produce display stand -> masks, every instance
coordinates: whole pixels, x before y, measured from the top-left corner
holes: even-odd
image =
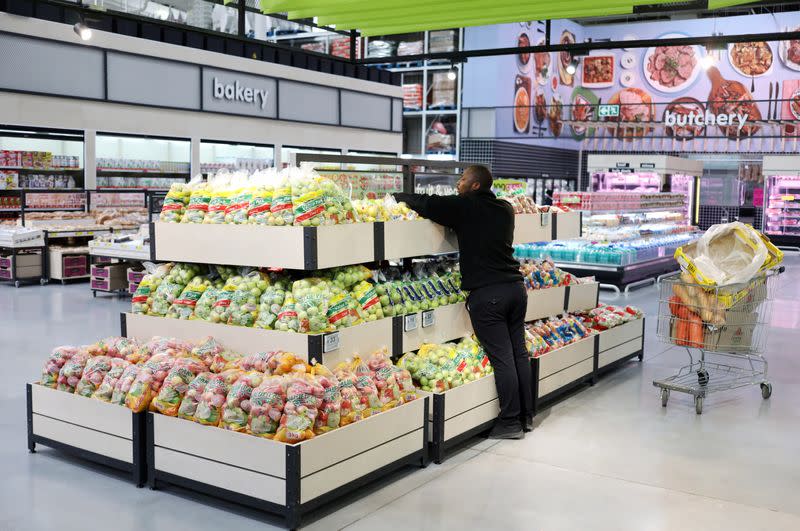
[[[635,357],[642,361],[643,357],[644,337],[645,318],[631,321],[602,332],[598,336],[598,355],[597,372],[601,374],[609,371]]]
[[[5,243],[0,246],[0,281],[7,281],[13,283],[17,288],[24,282],[45,284],[47,280],[47,262],[46,249],[41,238],[36,241],[27,241],[19,243]]]
[[[111,228],[96,227],[84,229],[75,229],[65,225],[65,229],[44,229],[46,253],[48,257],[46,261],[48,265],[47,270],[47,281],[54,279],[59,280],[63,283],[67,280],[86,279],[90,278],[89,269],[89,252],[71,252],[67,249],[61,249],[49,248],[54,240],[73,239],[89,240],[100,234],[107,234],[113,232]],[[85,264],[85,274],[75,275],[68,274],[68,269],[75,267],[84,267],[79,264]],[[85,257],[81,263],[70,261],[81,257]],[[47,220],[48,225],[53,220]],[[69,222],[74,220],[66,220]]]
[[[28,449],[33,454],[38,443],[130,474],[133,483],[140,487],[144,485],[146,469],[145,462],[145,413],[134,413],[128,408],[30,383],[26,385],[27,407]]]
[[[298,527],[304,514],[375,479],[407,465],[427,465],[428,424],[426,420],[429,398],[421,395],[418,399],[306,441],[291,445],[231,431],[203,426],[186,420],[149,413],[147,418],[149,435],[147,443],[148,483],[152,489],[171,484],[282,516],[291,530]]]

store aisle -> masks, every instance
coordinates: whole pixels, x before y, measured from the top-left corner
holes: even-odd
[[[688,396],[672,393],[668,408],[662,409],[652,379],[669,374],[684,363],[685,353],[659,343],[655,335],[657,290],[649,286],[613,303],[640,305],[648,317],[644,363],[633,362],[538,415],[536,430],[521,441],[475,441],[440,466],[406,470],[370,486],[318,516],[308,529],[395,529],[400,526],[430,529],[607,529],[611,530],[674,529],[800,529],[800,464],[795,457],[800,428],[800,360],[795,354],[800,332],[800,258],[787,257],[787,271],[775,305],[768,352],[775,395],[764,402],[755,386],[709,397],[703,416],[696,416]],[[93,299],[86,285],[11,288],[0,284],[3,379],[0,406],[5,413],[0,420],[0,467],[5,475],[0,490],[0,530],[79,529],[212,529],[263,530],[279,523],[271,517],[173,488],[163,492],[135,489],[117,474],[40,446],[36,455],[28,455],[25,444],[24,383],[37,377],[45,354],[56,344],[88,342],[119,331],[118,312],[129,308],[129,299]]]

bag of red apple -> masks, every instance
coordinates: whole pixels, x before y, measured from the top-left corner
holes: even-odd
[[[111,358],[111,367],[104,377],[99,387],[94,392],[90,397],[106,402],[110,402],[117,383],[127,367],[131,364],[126,360],[118,358]]]
[[[367,408],[367,403],[358,390],[355,385],[357,377],[352,371],[349,362],[341,362],[334,370],[334,374],[339,382],[339,390],[342,398],[340,406],[340,426],[344,426],[351,423],[364,419],[364,412]]]
[[[243,374],[231,387],[227,395],[222,414],[222,418],[220,426],[225,429],[242,432],[246,430],[247,426],[248,417],[251,410],[251,396],[253,392],[263,381],[265,376],[262,372],[254,371],[250,371]]]
[[[75,389],[78,384],[88,361],[91,357],[84,349],[74,354],[63,366],[59,372],[56,390],[63,391],[70,393],[74,393]]]
[[[366,401],[367,408],[364,411],[364,418],[368,417],[373,413],[377,413],[382,411],[383,407],[374,378],[374,374],[360,357],[356,356],[352,362],[352,370],[356,377],[355,385],[360,394]]]
[[[86,397],[90,397],[102,383],[105,376],[111,368],[111,364],[112,358],[107,356],[94,356],[88,359],[80,380],[76,386],[75,390],[75,394]]]
[[[181,401],[178,411],[177,416],[187,420],[194,420],[196,409],[201,396],[204,391],[207,384],[214,375],[209,372],[201,372],[195,376],[188,386],[186,392]]]
[[[62,368],[72,356],[81,351],[81,347],[69,346],[61,346],[53,349],[46,362],[43,368],[39,384],[49,388],[56,388],[58,377]]]
[[[201,424],[215,426],[219,426],[222,414],[222,410],[226,400],[227,395],[231,387],[244,372],[238,369],[229,369],[213,376],[206,385],[204,390],[199,399],[195,412],[194,420]]]
[[[130,364],[123,370],[122,374],[115,384],[114,387],[111,398],[110,403],[116,405],[124,406],[127,395],[131,387],[142,367],[141,365]]]
[[[113,336],[101,340],[89,346],[86,350],[93,356],[107,356],[115,358],[125,358],[138,348],[138,344],[135,339],[123,337]]]
[[[367,362],[368,367],[373,380],[378,391],[378,396],[381,403],[381,410],[384,411],[399,406],[401,394],[400,387],[395,376],[392,363],[385,348],[373,353]]]
[[[155,354],[145,363],[137,375],[125,399],[125,406],[135,412],[141,412],[146,410],[152,400],[158,393],[169,372],[175,363],[175,359],[167,354]]]
[[[194,380],[197,374],[207,371],[207,366],[198,358],[178,358],[170,370],[165,379],[163,384],[160,389],[158,394],[151,402],[150,409],[167,416],[177,416],[182,401],[189,388],[189,384]]]
[[[266,376],[260,385],[253,390],[250,399],[250,410],[247,422],[247,433],[261,437],[272,439],[277,431],[282,416],[286,398],[286,387],[287,381],[283,375]]]
[[[272,372],[270,372],[269,362],[272,357],[282,353],[279,351],[272,351],[270,352],[263,352],[250,355],[241,358],[235,362],[236,366],[242,370],[247,371],[256,371],[264,373],[268,375]]]
[[[282,418],[274,440],[291,444],[314,438],[313,428],[318,414],[318,409],[321,404],[325,389],[310,375],[305,373],[294,373],[286,376],[287,382],[286,401]]]
[[[325,365],[317,364],[312,367],[311,373],[318,383],[324,390],[322,401],[318,411],[314,426],[314,433],[318,435],[330,431],[339,427],[341,422],[341,416],[342,394],[339,387],[339,382],[331,371]]]

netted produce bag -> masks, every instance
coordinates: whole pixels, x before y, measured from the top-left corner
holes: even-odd
[[[198,358],[178,358],[167,375],[158,393],[153,399],[151,403],[150,409],[167,416],[177,416],[182,400],[188,391],[189,385],[196,377],[200,373],[207,371],[207,366]]]
[[[294,221],[294,213],[292,199],[292,186],[290,182],[290,171],[288,167],[275,176],[274,181],[275,181],[270,211],[271,213],[269,224],[278,226],[291,225]]]
[[[262,352],[249,355],[239,359],[235,362],[237,367],[247,372],[254,371],[270,374],[271,372],[269,365],[271,358],[282,353],[279,351],[273,351],[269,352]]]
[[[253,392],[263,381],[265,376],[262,372],[254,371],[244,372],[231,387],[226,397],[225,403],[223,407],[222,418],[220,426],[225,429],[242,432],[246,430],[249,413],[251,410],[251,397]]]
[[[60,371],[69,360],[76,354],[82,350],[80,347],[70,346],[60,346],[53,349],[44,365],[39,384],[49,388],[56,388],[57,383]]]
[[[294,372],[307,372],[309,368],[308,364],[304,361],[296,357],[293,353],[284,352],[280,352],[273,356],[272,356],[268,362],[269,372],[275,375],[282,375]]]
[[[212,280],[206,275],[198,275],[191,280],[172,303],[166,314],[166,317],[187,320],[193,316],[197,305],[202,296],[213,284]]]
[[[124,370],[114,386],[110,402],[115,405],[124,406],[127,395],[131,388],[142,367],[141,365],[131,364],[124,368]]]
[[[272,439],[277,432],[283,413],[286,397],[287,379],[281,375],[271,375],[264,378],[260,385],[253,390],[250,399],[250,410],[247,421],[247,433],[258,436]]]
[[[112,398],[114,390],[119,380],[122,376],[126,368],[132,364],[126,360],[118,358],[113,358],[111,361],[111,367],[104,377],[101,383],[90,397],[106,402],[110,402]]]
[[[88,361],[91,357],[84,349],[72,355],[69,360],[64,363],[59,372],[56,389],[60,391],[64,391],[70,393],[74,393],[75,389],[78,384]]]
[[[286,300],[287,294],[291,287],[291,281],[287,275],[275,275],[272,279],[270,284],[263,292],[259,300],[258,315],[253,326],[256,328],[267,329],[274,329],[282,308]]]
[[[172,338],[168,338],[159,336],[155,336],[145,343],[140,345],[136,350],[126,357],[127,361],[134,363],[144,363],[156,354],[167,354],[174,357],[179,357],[187,355],[192,348],[191,344]]]
[[[254,187],[249,178],[247,172],[237,172],[232,179],[231,184],[232,191],[231,191],[229,203],[225,211],[224,222],[228,224],[246,224],[248,221],[248,213],[253,195]]]
[[[253,187],[252,194],[247,212],[247,223],[259,225],[275,225],[272,219],[273,215],[271,211],[275,185],[277,180],[277,172],[272,168],[265,170],[260,170],[253,175],[250,182]]]
[[[382,201],[384,209],[387,213],[388,220],[394,221],[418,219],[419,215],[413,210],[408,207],[406,203],[402,202],[397,202],[395,198],[390,194],[386,194]]]
[[[380,301],[373,285],[366,281],[361,281],[352,288],[352,293],[361,307],[365,320],[369,321],[373,321],[384,317],[384,315]]]
[[[331,288],[332,295],[328,302],[327,317],[330,326],[334,329],[340,329],[355,325],[362,321],[360,314],[360,307],[356,301],[351,297],[349,293],[335,286]]]
[[[313,438],[314,434],[313,429],[324,394],[324,389],[310,374],[295,372],[286,376],[287,383],[286,392],[286,402],[280,424],[275,436],[275,440],[292,444]]]
[[[417,390],[413,382],[412,376],[408,370],[394,365],[391,367],[395,374],[395,379],[397,380],[400,390],[400,403],[407,403],[416,399],[417,397]]]
[[[188,318],[191,320],[196,320],[211,321],[214,305],[219,297],[220,289],[213,284],[211,286],[207,287],[195,304],[193,314]]]
[[[208,383],[214,376],[211,372],[201,372],[194,377],[189,384],[179,406],[177,416],[187,420],[194,420],[195,413],[200,399]]]
[[[292,286],[292,296],[294,300],[298,320],[299,332],[313,334],[326,332],[331,330],[327,315],[328,309],[328,301],[332,298],[331,285],[329,281],[319,278],[310,278],[295,281]]]
[[[153,296],[152,303],[149,315],[165,316],[173,302],[178,298],[186,286],[194,277],[203,273],[206,268],[200,265],[179,263],[172,268],[161,283]]]
[[[150,262],[144,262],[143,265],[147,274],[144,275],[132,297],[132,313],[137,314],[149,314],[151,309],[155,293],[165,277],[175,264],[169,263],[157,265]]]
[[[193,187],[191,195],[183,217],[181,219],[181,223],[190,223],[199,224],[203,223],[205,216],[208,211],[212,190],[208,182],[202,182]]]
[[[75,388],[75,394],[86,397],[90,397],[102,383],[105,376],[112,367],[111,362],[113,358],[106,356],[92,356],[87,362],[82,373],[80,380]]]
[[[349,362],[341,362],[333,371],[335,376],[339,382],[339,390],[342,398],[340,406],[340,426],[344,426],[351,423],[361,420],[364,416],[364,412],[367,408],[366,400],[362,398],[361,394],[355,386],[357,378],[352,371]]]
[[[239,369],[229,369],[219,374],[214,375],[206,385],[204,392],[201,395],[196,408],[194,420],[201,424],[214,426],[218,426],[221,420],[222,410],[228,393],[231,387],[244,372]]]
[[[290,168],[289,173],[292,195],[292,203],[294,218],[294,225],[305,226],[317,226],[331,224],[330,219],[327,215],[327,210],[330,205],[329,198],[326,194],[319,177],[314,171],[295,168]]]
[[[382,411],[383,407],[374,378],[374,374],[360,357],[356,356],[352,362],[352,370],[356,377],[355,386],[366,403],[366,408],[363,413],[363,417],[367,417],[374,413]]]
[[[125,406],[135,412],[145,411],[154,397],[158,394],[163,383],[175,362],[175,358],[165,353],[153,355],[142,367],[136,376],[125,399]]]
[[[253,327],[258,316],[259,301],[265,290],[269,287],[270,283],[269,276],[265,273],[260,271],[243,269],[242,273],[242,277],[235,290],[231,295],[227,324],[240,326]]]
[[[181,221],[184,215],[192,193],[193,189],[202,183],[202,175],[197,174],[189,183],[175,183],[171,184],[168,192],[163,202],[161,211],[159,217],[160,221],[164,222],[177,223]]]
[[[207,211],[203,220],[203,224],[221,224],[225,223],[225,215],[234,192],[231,187],[232,175],[226,171],[220,171],[210,183],[211,192]]]
[[[324,390],[322,399],[314,425],[314,433],[318,435],[330,431],[339,427],[341,422],[341,411],[342,395],[337,378],[327,367],[321,364],[317,364],[312,367],[311,373],[317,382]]]
[[[405,305],[405,313],[415,313],[428,308],[428,303],[418,291],[412,280],[405,279],[397,282],[396,287],[401,291]]]
[[[118,358],[123,358],[138,346],[135,340],[123,337],[111,336],[100,340],[86,347],[87,352],[93,356],[106,356]]]
[[[374,352],[367,361],[367,365],[378,392],[378,396],[381,403],[381,410],[384,411],[395,407],[400,404],[401,392],[388,351],[384,349]]]
[[[237,364],[242,357],[240,353],[224,348],[222,350],[218,350],[214,355],[213,359],[209,366],[212,373],[221,373],[234,368],[237,368]]]
[[[480,344],[471,337],[465,337],[455,346],[455,354],[453,360],[456,370],[460,374],[463,384],[480,378],[492,372],[492,368],[489,362],[489,360]]]
[[[353,199],[352,204],[355,211],[356,215],[361,222],[384,222],[389,220],[389,214],[381,200],[364,198],[366,199],[354,200]]]
[[[327,199],[328,205],[326,215],[332,224],[336,224],[353,223],[358,221],[356,213],[349,194],[331,180],[326,178],[320,178],[320,184]]]
[[[274,330],[298,332],[300,331],[300,325],[297,308],[294,298],[291,293],[287,293],[285,299],[284,303],[277,316],[274,326]]]

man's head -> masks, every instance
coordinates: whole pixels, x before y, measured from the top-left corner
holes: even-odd
[[[492,186],[493,180],[491,173],[487,167],[480,165],[474,165],[466,168],[457,184],[458,195],[462,195],[479,190],[490,190]]]

